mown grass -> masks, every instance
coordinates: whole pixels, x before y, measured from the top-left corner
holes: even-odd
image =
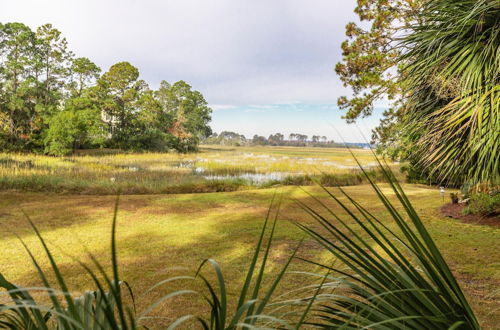
[[[215,258],[223,267],[227,278],[235,279],[232,284],[243,277],[264,217],[275,189],[204,194],[123,196],[119,212],[118,247],[122,278],[130,283],[136,292],[140,292],[157,282],[183,270],[173,269],[181,266],[191,270],[202,260],[209,257]],[[114,196],[65,196],[36,193],[0,193],[1,249],[0,270],[11,281],[27,286],[40,284],[13,231],[19,234],[43,261],[42,251],[21,210],[30,215],[52,247],[73,288],[78,291],[89,289],[90,281],[67,253],[86,261],[84,245],[108,266],[109,227],[113,210]],[[500,283],[500,257],[496,251],[500,230],[489,227],[465,224],[441,216],[436,209],[443,203],[437,189],[413,185],[404,185],[406,191],[473,304],[484,328],[494,328],[500,320],[497,308],[499,299],[495,293]],[[313,226],[313,220],[298,206],[291,202],[292,197],[308,204],[307,192],[318,197],[338,212],[338,207],[316,187],[306,187],[305,191],[294,187],[283,187],[278,189],[284,198],[268,272],[274,273],[287,258],[304,234],[285,220],[290,219]],[[380,202],[366,184],[346,188],[347,192],[376,214],[390,223]],[[160,307],[154,314],[159,317],[171,317],[179,312],[186,313],[197,311],[202,306],[194,299],[180,298]],[[313,241],[306,240],[300,252],[302,257],[324,260],[328,257]],[[288,275],[284,290],[304,285],[304,279],[295,275]],[[153,296],[138,297],[139,306],[147,304]],[[155,327],[169,322],[155,318],[150,323]],[[309,269],[306,264],[294,263],[294,269]],[[228,287],[232,297],[236,297],[235,287]]]
[[[70,157],[54,157],[26,154],[0,154],[0,190],[40,191],[77,194],[115,194],[119,191],[125,194],[192,193],[233,191],[281,184],[290,185],[294,184],[309,185],[316,181],[329,185],[337,184],[350,185],[363,183],[363,177],[347,149],[334,149],[326,151],[308,148],[282,147],[227,148],[204,146],[201,153],[187,154],[165,153],[120,153],[96,151],[82,152]],[[355,154],[363,165],[369,167],[375,165],[375,159],[369,150],[354,150]],[[254,174],[259,175],[256,180],[251,178]]]

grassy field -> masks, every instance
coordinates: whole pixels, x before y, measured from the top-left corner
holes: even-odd
[[[333,149],[278,147],[243,147],[235,148],[216,146],[203,146],[200,153],[185,154],[169,153],[119,153],[92,151],[69,157],[53,157],[37,155],[9,154],[0,154],[0,189],[6,189],[22,191],[44,191],[62,193],[93,194],[116,194],[119,189],[122,193],[131,194],[180,193],[234,191],[258,187],[269,187],[277,184],[292,185],[311,185],[315,179],[328,186],[360,184],[363,180],[358,167],[347,149]],[[360,162],[368,169],[377,163],[369,150],[353,150]],[[375,178],[378,174],[373,169],[372,174]]]
[[[38,286],[40,282],[16,234],[26,242],[45,268],[49,266],[23,212],[33,220],[49,243],[76,294],[93,288],[90,280],[73,258],[88,262],[87,249],[109,268],[110,228],[116,191],[122,190],[118,219],[118,252],[122,276],[134,289],[139,311],[167,292],[189,284],[180,282],[176,286],[168,285],[146,295],[140,294],[159,281],[180,274],[192,274],[205,258],[215,258],[222,266],[233,298],[237,295],[272,197],[277,192],[283,199],[277,231],[267,272],[272,277],[285,262],[293,249],[305,235],[289,220],[314,226],[313,221],[293,200],[299,200],[311,205],[308,193],[319,198],[338,212],[338,208],[312,181],[317,180],[326,185],[348,185],[347,192],[392,226],[382,204],[363,180],[354,160],[347,149],[333,149],[278,147],[239,148],[203,146],[200,153],[183,155],[154,153],[130,154],[107,152],[86,152],[70,157],[0,154],[0,271],[7,279],[24,286]],[[498,228],[463,223],[443,216],[437,211],[443,202],[436,187],[405,184],[405,189],[465,290],[485,328],[495,328],[500,322],[499,308],[500,256],[497,251],[500,232]],[[179,313],[200,313],[207,309],[201,300],[182,297],[160,306],[151,315],[155,317],[146,323],[154,328],[166,324]],[[300,257],[330,262],[327,252],[307,238],[299,252]],[[310,284],[310,279],[289,273],[279,291],[283,292]],[[363,167],[371,168],[376,162],[368,150],[353,150]],[[291,270],[319,271],[308,264],[295,260]],[[377,178],[377,171],[370,170],[373,176]],[[397,172],[397,164],[390,164]]]
[[[118,244],[122,278],[130,283],[136,293],[139,312],[156,297],[174,288],[167,286],[145,296],[139,294],[157,282],[177,274],[192,274],[203,258],[215,258],[222,266],[226,277],[230,280],[229,291],[235,296],[241,283],[260,229],[276,188],[221,193],[153,195],[122,195],[119,213]],[[97,256],[105,265],[109,265],[110,226],[115,196],[64,195],[30,192],[1,192],[0,197],[0,252],[0,271],[13,282],[27,286],[39,285],[36,274],[14,233],[19,234],[42,261],[44,268],[49,266],[22,212],[26,212],[40,229],[50,245],[76,293],[92,288],[88,278],[72,257],[88,262],[85,247]],[[438,209],[443,203],[436,188],[405,184],[405,190],[416,207],[472,303],[484,327],[492,330],[500,324],[498,290],[500,282],[500,256],[498,249],[500,230],[485,226],[466,224],[440,216]],[[316,196],[338,210],[318,187],[306,187],[304,191],[297,187],[281,187],[277,190],[283,197],[280,220],[268,271],[271,275],[283,264],[303,234],[289,220],[312,224],[311,219],[293,202],[292,198],[310,203],[306,191]],[[162,305],[152,313],[157,317],[149,322],[154,327],[168,323],[169,318],[180,313],[198,313],[204,310],[203,301],[183,297]],[[346,187],[346,191],[383,219],[388,218],[381,204],[368,185]],[[316,259],[324,259],[328,257],[313,241],[306,240],[300,252],[301,256]],[[305,285],[305,278],[290,273],[285,280],[282,292]],[[298,261],[293,263],[293,270],[317,270],[306,264]]]

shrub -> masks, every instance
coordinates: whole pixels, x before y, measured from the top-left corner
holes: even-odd
[[[493,215],[500,214],[500,193],[489,194],[487,193],[477,193],[472,195],[471,195],[470,199],[469,206],[463,210],[463,214],[467,215],[468,214]]]

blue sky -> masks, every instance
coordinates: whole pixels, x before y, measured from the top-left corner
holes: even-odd
[[[360,141],[356,128],[347,125],[340,119],[341,113],[335,106],[338,95],[349,95],[349,90],[344,88],[334,72],[335,63],[341,59],[340,43],[345,39],[344,28],[348,22],[357,20],[353,12],[357,0],[95,0],[17,0],[13,1],[1,0],[0,22],[22,22],[34,28],[45,23],[52,23],[68,40],[70,49],[78,55],[90,58],[105,71],[113,64],[120,61],[128,61],[140,69],[142,79],[148,82],[151,88],[157,88],[161,80],[172,82],[183,79],[202,93],[214,110],[212,126],[216,131],[225,130],[239,131],[246,135],[268,135],[277,131],[324,135],[335,139],[335,135],[327,127],[335,126],[347,141]],[[358,125],[367,136],[379,118],[377,111],[375,116]]]
[[[216,109],[213,114],[213,129],[219,133],[223,130],[230,130],[238,132],[250,138],[255,134],[266,136],[279,132],[287,136],[291,133],[301,133],[309,136],[316,135],[325,136],[339,142],[343,139],[349,142],[364,142],[371,139],[371,130],[376,127],[383,109],[379,108],[374,110],[374,115],[360,120],[355,124],[347,124],[341,118],[342,112],[333,104],[322,104],[291,103],[287,104],[257,105],[240,106]]]

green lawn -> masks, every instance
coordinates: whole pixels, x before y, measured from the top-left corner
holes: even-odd
[[[220,263],[230,284],[228,290],[236,295],[275,189],[260,189],[221,193],[166,195],[125,195],[121,197],[118,228],[118,244],[122,278],[130,283],[136,293],[139,311],[153,299],[175,287],[167,286],[158,292],[144,296],[139,294],[158,281],[179,273],[191,274],[203,259],[211,257]],[[0,271],[11,281],[26,287],[39,284],[36,274],[15,233],[21,236],[42,260],[44,267],[48,267],[40,247],[21,211],[28,214],[40,229],[56,255],[75,292],[93,289],[83,271],[71,257],[87,261],[84,246],[108,266],[110,231],[114,196],[80,195],[62,195],[42,193],[0,192]],[[498,249],[500,230],[492,227],[466,224],[440,216],[438,209],[442,202],[437,189],[424,186],[405,185],[405,190],[414,204],[468,296],[485,328],[495,328],[500,322],[499,310],[500,256]],[[292,198],[308,201],[306,193],[297,187],[281,187],[276,190],[284,197],[277,234],[268,271],[271,275],[281,266],[303,235],[289,220],[312,224],[311,219],[293,202]],[[202,301],[184,297],[161,306],[154,312],[154,316],[171,317],[180,313],[193,313],[203,311]],[[388,218],[381,204],[367,185],[346,187],[346,191],[384,219]],[[300,254],[309,258],[327,258],[326,254],[315,244],[306,240]],[[304,285],[304,278],[290,274],[285,280],[283,290]],[[338,210],[318,187],[306,187],[305,189]],[[307,264],[295,261],[292,269],[313,270]],[[169,321],[155,318],[151,323],[158,325]]]

